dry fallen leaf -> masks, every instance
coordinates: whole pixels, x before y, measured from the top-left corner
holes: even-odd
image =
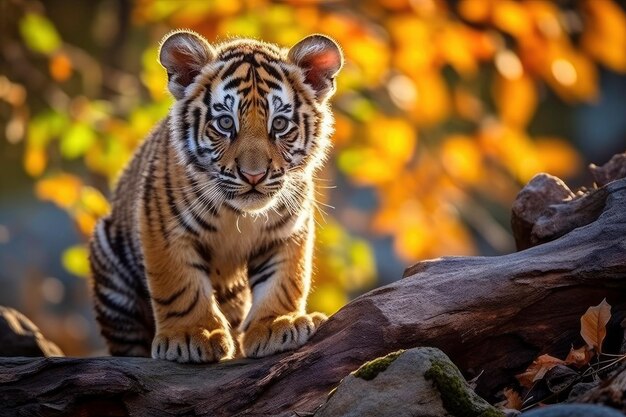
[[[526,388],[530,388],[534,382],[543,378],[546,372],[553,368],[556,365],[564,364],[566,363],[562,360],[546,354],[540,356],[527,368],[525,372],[516,376],[521,385]]]
[[[594,307],[590,307],[581,318],[581,335],[590,347],[595,349],[599,353],[601,352],[602,344],[606,334],[606,326],[611,317],[611,307],[604,298],[601,303]]]
[[[504,395],[506,399],[504,406],[506,408],[518,410],[522,410],[523,403],[522,399],[519,393],[514,390],[510,388],[504,388]]]
[[[572,364],[577,367],[581,367],[588,364],[593,356],[592,350],[586,345],[577,349],[571,348],[569,353],[565,360],[565,364],[569,365]]]

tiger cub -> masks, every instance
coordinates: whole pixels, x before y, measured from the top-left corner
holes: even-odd
[[[112,198],[112,213],[98,222],[89,246],[97,318],[112,355],[147,356],[181,362],[211,362],[238,356],[261,357],[298,347],[306,342],[326,318],[323,314],[305,312],[306,300],[310,288],[314,234],[314,175],[328,152],[332,121],[328,100],[335,90],[334,79],[343,64],[342,52],[335,42],[322,34],[306,37],[289,50],[254,40],[235,40],[213,46],[195,32],[179,30],[164,38],[158,59],[167,72],[169,90],[176,100],[169,113],[142,144],[120,178]]]

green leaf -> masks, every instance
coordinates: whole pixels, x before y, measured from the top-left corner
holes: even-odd
[[[66,159],[74,159],[83,155],[91,146],[96,141],[96,136],[92,129],[85,124],[80,123],[72,125],[61,139],[60,145],[61,153]]]
[[[58,49],[61,45],[61,39],[57,31],[52,22],[42,15],[33,13],[27,13],[19,23],[19,27],[21,35],[26,45],[33,51],[45,54],[49,54]]]

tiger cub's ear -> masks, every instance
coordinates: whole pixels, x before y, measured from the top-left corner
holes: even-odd
[[[343,63],[343,56],[340,48],[335,41],[323,35],[317,34],[304,38],[290,49],[288,55],[289,59],[303,70],[305,74],[305,80],[314,90],[318,99],[323,101],[334,93],[335,87],[334,78],[342,67]]]
[[[202,68],[212,60],[215,56],[215,51],[203,37],[193,31],[182,30],[166,35],[161,44],[159,54],[159,63],[167,70],[168,78],[168,88],[171,93],[176,99],[180,99],[184,96],[185,88],[192,83],[195,77],[201,72]]]

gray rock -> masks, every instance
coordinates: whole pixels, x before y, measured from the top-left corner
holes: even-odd
[[[28,357],[45,356],[65,356],[58,346],[45,338],[35,324],[25,316],[19,312],[11,308],[0,306],[0,356],[24,356]]]
[[[476,395],[465,380],[458,369],[443,352],[434,348],[416,348],[405,351],[399,351],[366,363],[342,380],[338,387],[330,394],[326,403],[315,413],[315,417],[333,417],[337,416],[354,417],[383,417],[387,416],[400,417],[432,417],[461,416],[500,417],[505,415]]]
[[[547,407],[522,413],[521,417],[624,417],[624,414],[614,409],[602,406],[582,404],[573,404],[565,405],[561,405],[547,406]]]
[[[591,389],[599,385],[599,380],[594,382],[583,382],[573,385],[571,390],[568,396],[568,402],[574,402],[575,399],[581,395],[584,394]]]

